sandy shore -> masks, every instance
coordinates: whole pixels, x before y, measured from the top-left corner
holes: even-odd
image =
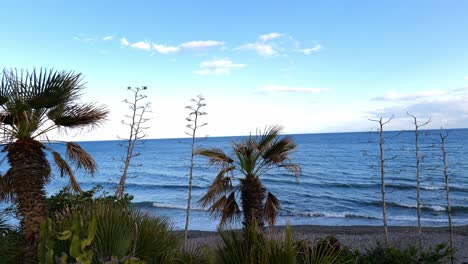
[[[330,235],[335,236],[342,244],[351,248],[362,250],[375,246],[378,241],[384,242],[383,227],[369,226],[325,226],[305,225],[303,226],[291,226],[292,231],[295,238],[306,239],[313,241],[318,238],[323,238]],[[389,243],[394,246],[401,247],[405,247],[409,245],[417,245],[418,238],[416,227],[389,227]],[[468,225],[454,228],[454,246],[458,249],[456,255],[458,263],[468,262]],[[425,248],[433,247],[440,243],[444,243],[448,244],[449,239],[448,228],[444,227],[432,227],[430,228],[423,228],[423,243]],[[220,240],[220,238],[217,232],[199,231],[194,230],[189,232],[189,244],[193,245],[213,247],[217,245]],[[280,226],[274,228],[274,233],[280,235],[284,232],[285,226]]]

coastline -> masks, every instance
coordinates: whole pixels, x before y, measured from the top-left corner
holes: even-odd
[[[363,251],[369,248],[376,246],[379,241],[384,242],[383,226],[332,226],[310,225],[291,225],[293,237],[297,239],[306,239],[311,241],[331,235],[336,237],[342,245]],[[389,226],[389,245],[401,248],[406,247],[410,245],[417,246],[418,242],[417,226]],[[448,227],[423,227],[422,231],[423,245],[425,249],[434,248],[437,244],[442,243],[448,244],[449,238]],[[207,231],[189,230],[189,246],[208,247],[216,247],[219,243],[221,238],[217,232],[213,231]],[[463,263],[463,261],[468,261],[468,225],[454,227],[454,246],[457,250],[455,255],[459,263]],[[284,234],[285,226],[274,226],[272,233],[276,236],[280,237]],[[177,233],[183,233],[183,231],[174,231]]]

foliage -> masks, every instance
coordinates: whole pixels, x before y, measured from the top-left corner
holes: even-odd
[[[19,263],[23,258],[23,250],[24,242],[22,234],[17,230],[11,228],[6,222],[5,218],[0,215],[0,263]]]
[[[6,152],[6,157],[10,166],[6,174],[0,176],[0,200],[14,202],[17,206],[20,218],[20,222],[25,242],[25,262],[32,262],[37,256],[37,248],[39,240],[40,223],[47,218],[47,205],[45,199],[45,186],[51,179],[51,168],[45,152],[50,152],[57,167],[62,177],[68,176],[70,186],[77,192],[81,192],[81,188],[77,182],[71,164],[78,169],[82,169],[92,175],[96,170],[96,164],[92,157],[76,143],[66,141],[66,154],[65,158],[41,140],[45,140],[49,143],[48,133],[54,130],[66,131],[76,128],[94,127],[102,123],[109,112],[103,107],[90,103],[81,103],[80,98],[83,87],[80,74],[69,72],[41,69],[37,71],[9,70],[5,69],[1,74],[0,81],[0,125],[3,147],[2,152]]]
[[[268,238],[262,233],[257,231],[255,224],[251,230],[242,237],[232,231],[225,233],[220,233],[224,245],[218,247],[215,253],[218,259],[218,263],[234,263],[239,264],[250,263],[254,264],[269,263],[275,264],[316,263],[324,264],[343,263],[349,263],[349,261],[340,261],[339,257],[341,250],[337,244],[329,245],[330,241],[324,242],[318,242],[314,244],[304,241],[298,241],[294,242],[291,230],[289,226],[287,227],[284,240],[280,241],[273,238]]]
[[[90,189],[79,193],[74,192],[67,186],[62,189],[56,194],[52,195],[51,197],[47,198],[47,203],[49,207],[49,216],[53,217],[67,208],[73,208],[85,206],[90,205],[94,203],[109,202],[113,202],[128,205],[133,198],[134,197],[126,193],[122,199],[121,199],[116,196],[112,195],[108,195],[108,193],[102,191],[103,187],[98,184]]]
[[[362,253],[358,251],[351,252],[348,248],[347,250],[347,256],[353,256],[357,258],[357,264],[374,264],[372,263],[391,264],[405,263],[412,264],[434,264],[445,263],[449,258],[451,256],[452,250],[444,244],[437,245],[436,248],[421,252],[421,259],[418,258],[418,247],[412,246],[402,249],[394,247],[385,247],[379,244],[376,247],[368,249]]]
[[[173,261],[176,264],[212,264],[216,263],[215,261],[215,257],[213,253],[209,248],[205,247],[200,247],[190,246],[184,245],[181,250],[177,252],[176,256]]]
[[[121,261],[129,263],[136,260],[136,258],[149,264],[154,263],[167,263],[173,259],[178,247],[178,240],[172,232],[171,226],[166,219],[151,216],[131,206],[126,205],[113,202],[100,202],[87,205],[70,210],[66,210],[57,216],[57,225],[60,231],[69,228],[74,212],[78,212],[83,218],[85,225],[90,222],[91,218],[95,217],[97,225],[96,230],[96,234],[92,245],[95,257],[93,263],[97,263],[113,261]],[[56,248],[65,248],[70,247],[70,243],[57,243]]]
[[[70,256],[78,263],[83,264],[91,264],[93,259],[93,250],[92,245],[96,232],[97,225],[95,217],[92,217],[91,221],[88,225],[88,229],[85,231],[85,224],[81,216],[76,213],[73,216],[71,228],[58,233],[54,230],[52,221],[49,218],[41,223],[40,239],[38,249],[38,256],[39,264],[52,264],[56,262],[64,264],[68,263]],[[62,251],[60,257],[56,256],[54,250],[54,244],[57,239],[61,241],[69,241],[69,247],[67,251]]]
[[[228,155],[222,150],[215,148],[198,150],[197,154],[208,158],[210,165],[217,165],[221,169],[213,181],[207,192],[199,201],[203,207],[208,207],[210,212],[214,216],[221,216],[220,224],[224,225],[239,218],[242,212],[244,216],[244,227],[248,228],[253,221],[261,227],[265,221],[272,225],[276,222],[277,211],[281,206],[279,201],[271,192],[267,192],[260,180],[260,176],[273,169],[285,169],[292,172],[297,176],[300,172],[300,167],[290,160],[290,155],[296,148],[293,138],[288,136],[280,137],[281,127],[273,126],[255,136],[249,136],[242,141],[232,143],[232,154]],[[243,210],[241,211],[237,201],[240,192]],[[232,184],[236,177],[239,181],[239,185]]]
[[[311,264],[328,263],[353,263],[356,258],[351,254],[346,255],[339,242],[334,236],[329,236],[323,239],[317,239],[314,244],[307,240],[300,240],[296,241],[296,247],[298,254],[299,263]]]

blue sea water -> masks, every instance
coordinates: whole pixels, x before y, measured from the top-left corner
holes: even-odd
[[[296,225],[306,224],[329,225],[382,225],[380,169],[378,133],[374,132],[356,133],[304,134],[293,136],[299,148],[291,158],[302,167],[302,174],[297,178],[281,170],[274,170],[262,176],[262,181],[265,187],[279,198],[282,204],[277,223],[282,226],[287,222]],[[169,217],[177,229],[183,229],[185,221],[185,210],[187,199],[190,146],[190,139],[160,139],[158,140],[145,140],[138,150],[142,154],[133,161],[141,166],[131,167],[134,175],[127,180],[126,191],[134,196],[133,202],[139,207],[155,215],[161,215]],[[416,225],[416,176],[414,147],[414,132],[410,131],[385,132],[386,177],[388,216],[389,225]],[[442,226],[447,225],[445,194],[445,185],[442,167],[439,130],[427,130],[420,133],[420,154],[423,158],[421,166],[421,175],[422,225],[427,226]],[[448,135],[446,140],[447,156],[449,167],[453,221],[455,225],[468,225],[468,129],[445,130]],[[125,151],[121,141],[100,141],[96,142],[80,142],[81,146],[94,157],[100,169],[94,177],[78,172],[78,179],[84,189],[88,189],[97,184],[102,185],[106,191],[113,193],[119,180],[121,163],[118,161]],[[208,212],[195,203],[207,189],[217,172],[216,168],[209,167],[206,159],[197,156],[193,184],[193,193],[190,229],[199,230],[216,230],[218,220],[210,218]],[[229,152],[232,141],[243,137],[214,137],[198,140],[197,147],[216,147]],[[49,195],[55,193],[67,183],[66,179],[60,178],[56,171],[54,179],[46,188]],[[63,146],[53,145],[60,152],[64,152]],[[8,168],[3,163],[2,172]]]

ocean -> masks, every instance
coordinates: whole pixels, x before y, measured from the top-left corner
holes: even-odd
[[[297,178],[281,170],[274,170],[260,177],[264,186],[278,197],[282,205],[276,225],[302,225],[306,224],[339,226],[350,225],[382,225],[382,220],[379,149],[377,132],[305,134],[292,135],[298,147],[291,158],[302,167],[302,174]],[[151,214],[168,217],[176,229],[184,229],[187,198],[191,139],[158,139],[141,141],[138,151],[142,154],[133,160],[137,166],[131,168],[132,175],[127,181],[126,191],[134,196],[133,203]],[[388,225],[415,226],[417,222],[416,199],[416,181],[414,131],[385,132],[385,142]],[[420,134],[421,176],[422,226],[444,226],[448,224],[446,212],[445,187],[438,130],[424,130]],[[446,141],[448,167],[450,176],[451,200],[454,225],[468,225],[468,129],[453,129],[444,131],[448,134]],[[78,179],[83,189],[88,189],[99,183],[109,194],[114,192],[120,176],[121,158],[125,151],[121,141],[78,142],[94,157],[98,165],[98,172],[92,177],[77,171]],[[218,169],[209,166],[205,158],[197,157],[193,183],[193,193],[190,230],[216,230],[218,221],[210,217],[207,211],[198,205],[197,200],[205,193]],[[243,137],[211,137],[197,140],[197,147],[217,147],[229,152],[231,143]],[[68,182],[55,171],[54,179],[46,188],[48,195],[55,193]],[[64,154],[64,146],[53,144],[53,148]],[[5,161],[1,169],[4,173],[7,169]]]

